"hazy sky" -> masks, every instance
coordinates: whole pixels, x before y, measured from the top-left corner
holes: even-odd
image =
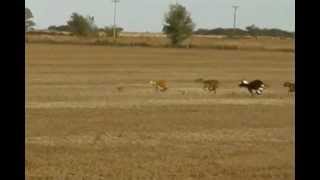
[[[232,5],[238,5],[240,6],[237,12],[237,27],[244,28],[249,25],[254,24],[259,27],[272,28],[278,28],[291,31],[295,30],[295,0],[178,0],[179,3],[186,6],[192,18],[196,25],[196,29],[201,28],[214,28],[221,27],[228,28],[233,26],[233,10]],[[73,12],[77,12],[83,15],[90,15],[95,17],[95,22],[99,27],[108,26],[113,24],[113,7],[112,0],[25,0],[25,6],[30,8],[35,17],[34,20],[37,24],[36,28],[46,28],[50,25],[60,25],[65,24]],[[160,32],[164,21],[164,13],[168,11],[168,5],[176,0],[119,0],[117,11],[117,24],[125,29],[125,31],[141,31]]]

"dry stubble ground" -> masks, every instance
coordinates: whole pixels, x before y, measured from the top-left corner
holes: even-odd
[[[116,48],[95,46],[28,44],[26,48],[26,101],[26,176],[30,179],[183,179],[233,179],[237,180],[260,179],[292,179],[294,172],[293,128],[294,124],[294,97],[287,94],[287,90],[282,85],[283,81],[294,80],[294,54],[286,52],[238,51],[150,48]],[[252,79],[258,78],[263,80],[270,86],[261,97],[250,97],[247,91],[237,88],[238,81],[243,78]],[[201,91],[201,85],[193,82],[196,78],[217,79],[222,83],[216,95]],[[165,79],[169,81],[169,90],[164,93],[156,93],[147,85],[150,79]],[[121,93],[116,90],[119,86],[125,87]],[[186,90],[187,94],[181,94],[179,90]]]

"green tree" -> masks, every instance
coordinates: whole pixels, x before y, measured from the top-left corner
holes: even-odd
[[[167,36],[171,41],[172,45],[178,45],[186,39],[190,37],[195,27],[195,25],[192,21],[190,14],[186,9],[185,7],[179,4],[173,4],[175,5],[170,5],[170,9],[168,13],[165,14],[165,23],[162,30]]]
[[[48,29],[48,30],[59,31],[70,31],[70,27],[67,25],[62,25],[58,26],[52,25],[53,26],[49,26]]]
[[[261,29],[253,24],[251,25],[246,27],[247,32],[252,36],[256,37],[256,36],[260,35],[261,30],[259,30]]]
[[[72,33],[79,36],[87,36],[92,35],[97,32],[97,28],[95,24],[94,23],[94,17],[92,16],[85,17],[77,13],[73,13],[71,16],[69,21],[67,21],[67,23]]]
[[[30,9],[29,8],[25,8],[25,31],[27,31],[31,30],[34,25],[35,27],[35,24],[33,20],[31,19],[34,17]]]

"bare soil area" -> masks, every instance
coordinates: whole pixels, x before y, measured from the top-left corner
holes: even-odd
[[[224,50],[114,47],[70,45],[27,44],[26,49],[26,173],[27,179],[84,179],[88,180],[105,179],[147,179],[176,180],[198,179],[249,180],[272,179],[277,180],[284,179],[288,180],[294,178],[294,95],[288,95],[288,90],[282,86],[284,81],[294,81],[294,54],[290,52],[276,52]],[[260,97],[251,97],[246,89],[241,89],[237,86],[241,79],[253,80],[261,79],[269,86]],[[201,84],[193,82],[196,78],[216,79],[221,82],[216,94],[203,91]],[[147,82],[159,79],[168,80],[169,89],[165,92],[155,92]],[[118,91],[117,87],[123,87],[122,92]]]

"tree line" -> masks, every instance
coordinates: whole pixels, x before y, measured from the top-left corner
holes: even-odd
[[[67,31],[79,36],[96,36],[99,32],[103,32],[108,36],[112,36],[113,34],[113,27],[106,26],[102,28],[99,28],[96,24],[95,26],[94,17],[92,16],[88,16],[86,17],[77,13],[73,13],[68,21],[66,25],[54,26],[50,26],[49,25],[48,30],[59,31]],[[119,32],[123,31],[123,28],[119,27],[116,27],[115,30],[116,36],[118,36]]]
[[[236,29],[230,28],[225,28],[205,29],[199,29],[194,32],[194,34],[205,35],[216,35],[235,36],[253,36],[255,37],[260,36],[264,36],[283,37],[289,37],[293,38],[294,36],[294,32],[290,32],[283,30],[275,28],[269,28],[271,29],[265,28],[260,28],[254,25],[250,25],[245,28],[245,30],[237,28]]]
[[[162,30],[168,37],[171,41],[172,45],[176,46],[191,36],[194,29],[195,25],[192,21],[190,14],[185,7],[179,4],[175,4],[169,6],[169,12],[165,14],[165,23]],[[100,28],[95,24],[93,16],[84,16],[80,14],[73,12],[70,18],[65,25],[55,26],[49,26],[47,30],[56,31],[66,31],[70,32],[75,35],[87,37],[88,36],[96,36],[100,32],[105,32],[105,34],[110,36],[113,35],[113,27],[107,26],[103,28]],[[32,30],[35,24],[32,20],[33,16],[31,10],[25,7],[25,15],[26,31]],[[118,26],[115,30],[116,36],[124,29]]]
[[[216,35],[239,36],[243,36],[247,35],[256,36],[266,36],[289,37],[294,37],[294,32],[288,32],[283,30],[277,29],[269,29],[256,27],[255,25],[248,26],[245,30],[239,29],[227,28],[205,29],[199,29],[195,31],[195,24],[192,19],[190,14],[184,6],[179,4],[172,4],[169,6],[169,10],[164,16],[165,21],[163,25],[162,32],[165,33],[170,40],[173,46],[179,46],[183,42],[194,34],[207,35]],[[65,25],[55,26],[49,26],[47,30],[58,31],[66,31],[70,32],[75,35],[80,36],[96,36],[99,32],[103,32],[109,36],[113,35],[113,26],[108,26],[100,28],[95,24],[93,16],[84,16],[75,12],[71,14],[69,19]],[[25,23],[26,31],[32,30],[35,25],[32,19],[33,15],[30,9],[25,8]],[[123,28],[117,27],[115,31],[117,37],[119,32],[123,31]]]
[[[85,36],[83,37],[92,36],[96,36],[99,32],[103,32],[107,35],[109,36],[113,35],[113,27],[106,26],[102,28],[100,28],[95,24],[94,20],[94,16],[84,16],[78,13],[73,12],[66,24],[64,25],[57,25],[59,26],[53,25],[48,27],[48,30],[55,31],[63,31],[70,32],[75,35],[78,36]],[[31,19],[34,17],[30,9],[29,8],[25,8],[25,30],[26,32],[34,30],[35,22]],[[120,32],[124,30],[122,29],[124,28],[118,27],[114,29],[117,36]]]

